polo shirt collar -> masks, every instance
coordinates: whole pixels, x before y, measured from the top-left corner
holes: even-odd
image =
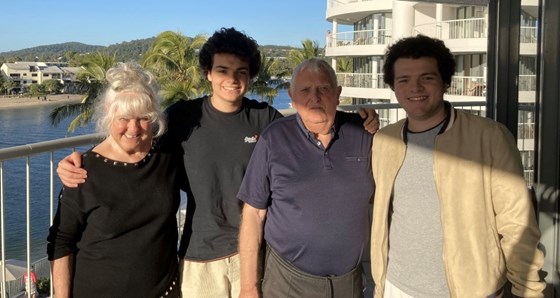
[[[303,133],[305,134],[308,139],[314,140],[316,139],[315,134],[307,129],[304,124],[303,121],[298,113],[296,113],[296,119],[298,126]],[[338,111],[335,116],[335,120],[333,125],[330,129],[329,131],[333,139],[334,139],[338,125]]]

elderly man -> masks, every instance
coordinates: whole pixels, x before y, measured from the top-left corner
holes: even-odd
[[[370,161],[372,136],[364,130],[359,115],[337,112],[341,88],[337,83],[334,71],[325,61],[310,58],[294,69],[289,94],[297,114],[273,122],[262,134],[254,150],[237,197],[244,202],[240,232],[241,297],[328,297],[363,297],[362,271],[360,265],[368,240],[369,227],[368,208],[374,190]],[[266,243],[266,260],[261,292],[260,267],[263,232]]]

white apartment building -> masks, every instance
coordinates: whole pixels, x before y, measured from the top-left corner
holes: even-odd
[[[41,84],[45,81],[50,79],[59,80],[64,85],[65,89],[68,89],[76,79],[77,75],[81,68],[77,67],[66,67],[59,63],[39,62],[33,62],[17,61],[19,62],[5,63],[0,67],[0,75],[15,82],[18,86],[13,92],[18,92],[28,87],[32,84]]]
[[[332,64],[337,70],[339,82],[343,87],[342,97],[352,98],[353,103],[387,103],[396,101],[390,89],[384,85],[382,76],[383,56],[388,45],[400,38],[420,34],[442,39],[451,50],[457,60],[457,69],[446,97],[450,101],[485,101],[487,77],[487,46],[488,8],[484,6],[453,4],[441,4],[430,2],[390,0],[327,0],[326,20],[333,25],[327,34],[325,55],[332,59]],[[536,36],[537,0],[522,1],[520,37],[519,96],[520,102],[533,103],[536,86]],[[341,70],[336,68],[337,63],[352,66],[352,69]]]

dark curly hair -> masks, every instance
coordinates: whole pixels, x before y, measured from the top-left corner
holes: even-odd
[[[385,53],[385,61],[383,67],[384,82],[390,86],[392,90],[394,86],[394,63],[400,58],[408,58],[417,59],[423,57],[431,57],[436,59],[438,64],[438,70],[445,85],[448,86],[451,84],[451,79],[454,73],[455,73],[456,65],[454,58],[450,51],[441,40],[422,35],[418,35],[413,37],[407,37],[399,40],[395,43],[388,47]]]
[[[205,76],[206,76],[213,66],[213,58],[214,54],[231,54],[236,56],[243,60],[248,62],[250,78],[254,78],[257,74],[261,65],[261,57],[257,42],[252,38],[232,27],[233,28],[222,28],[214,33],[206,42],[202,47],[199,54],[199,62],[200,68]]]

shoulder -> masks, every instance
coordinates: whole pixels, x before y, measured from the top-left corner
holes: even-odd
[[[402,119],[396,122],[397,123],[390,124],[380,129],[375,135],[376,137],[379,136],[388,136],[392,137],[397,136],[401,136],[404,126],[406,119]]]
[[[83,168],[87,169],[90,168],[95,165],[96,162],[99,161],[99,154],[93,151],[93,149],[96,147],[93,147],[81,154],[82,164]]]
[[[199,125],[203,112],[202,106],[207,99],[207,96],[190,100],[179,100],[168,107],[165,112],[168,124],[167,132],[164,135],[168,138],[170,134],[184,140],[185,134],[189,133],[191,128]]]
[[[248,98],[247,97],[243,97],[242,105],[241,105],[243,109],[248,109],[256,113],[268,113],[272,112],[280,114],[280,112],[266,102]]]
[[[171,118],[174,116],[187,113],[191,113],[195,111],[201,111],[202,104],[207,97],[201,97],[194,99],[189,100],[187,99],[181,99],[175,102],[165,109],[165,113]]]
[[[382,128],[374,134],[373,139],[373,146],[375,151],[378,152],[387,150],[390,151],[394,149],[396,145],[397,146],[404,144],[403,135],[403,130],[406,119],[402,119],[397,122],[393,124],[388,125]]]
[[[258,110],[262,109],[273,108],[266,102],[262,102],[254,99],[250,99],[246,97],[243,97],[242,102],[242,106],[246,108],[249,108]]]
[[[265,123],[263,124],[267,125],[275,120],[284,117],[273,107],[265,102],[261,102],[256,100],[243,97],[241,108],[247,114],[250,119],[258,119],[260,123]]]
[[[295,128],[299,129],[297,125],[296,115],[294,114],[289,116],[280,118],[276,120],[269,125],[263,130],[262,135],[266,137],[267,136],[273,135],[286,132],[287,131],[292,132]]]
[[[492,119],[476,115],[460,110],[456,110],[456,120],[454,124],[458,126],[463,129],[472,131],[478,134],[487,135],[502,135],[510,137],[514,137],[513,136],[506,126]]]

